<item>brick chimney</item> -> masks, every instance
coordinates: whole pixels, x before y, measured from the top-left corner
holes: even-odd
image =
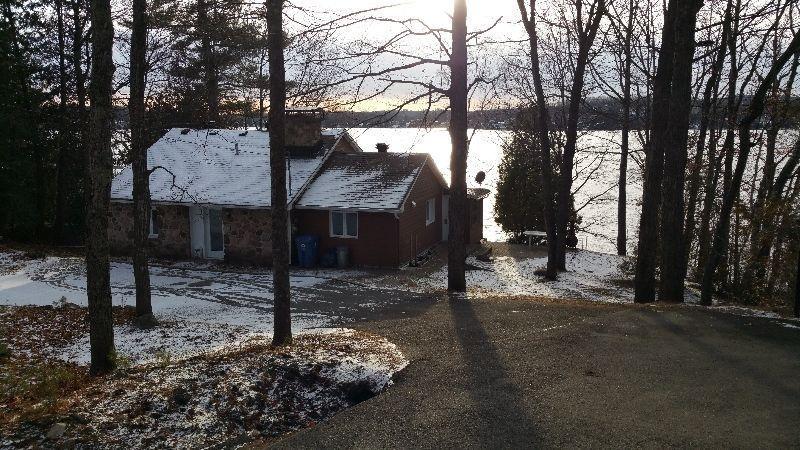
[[[324,110],[320,109],[286,109],[286,145],[292,147],[314,147],[322,140],[322,121],[324,117]]]

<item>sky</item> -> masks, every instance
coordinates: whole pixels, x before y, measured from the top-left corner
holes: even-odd
[[[406,19],[410,18],[422,20],[428,26],[447,29],[451,27],[452,0],[293,0],[296,6],[337,16],[383,6],[387,8],[369,14],[394,19]],[[467,0],[469,32],[485,29],[495,25],[491,33],[483,36],[484,39],[505,40],[512,36],[519,39],[525,34],[519,23],[519,13],[515,0]],[[380,42],[395,34],[401,27],[377,22],[370,22],[362,26],[356,26],[339,35],[344,39],[364,39],[375,43]],[[355,110],[375,110],[388,109],[419,92],[420,88],[407,85],[397,85],[390,91],[372,101],[356,105]],[[408,53],[438,59],[446,59],[438,50],[437,42],[428,36],[418,38],[407,38],[395,48]],[[436,77],[437,66],[427,66],[423,68],[417,68],[393,75],[393,78],[399,78],[430,81]],[[483,67],[489,67],[491,58],[497,58],[506,51],[495,44],[496,49],[487,51],[484,45],[481,51],[488,54],[481,56]],[[411,60],[388,56],[384,56],[381,62],[375,65],[384,67],[406,63]],[[425,100],[413,105],[409,105],[404,109],[423,109],[428,106]],[[435,85],[446,88],[447,79],[436,79]],[[450,38],[446,36],[448,48]],[[293,14],[289,8],[286,14]],[[478,59],[470,55],[474,62]]]

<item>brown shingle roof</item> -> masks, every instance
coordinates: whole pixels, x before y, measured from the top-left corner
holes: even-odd
[[[429,158],[428,154],[384,153],[333,154],[323,166],[321,170],[297,203],[298,208],[318,208],[393,211],[400,210],[414,182]]]

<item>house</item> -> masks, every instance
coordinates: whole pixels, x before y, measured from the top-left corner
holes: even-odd
[[[398,267],[406,264],[426,250],[447,239],[447,184],[428,154],[390,153],[386,151],[364,152],[345,130],[321,129],[322,111],[288,111],[287,118],[287,187],[292,236],[311,235],[319,237],[320,255],[341,246],[347,247],[351,265],[370,267]],[[154,256],[175,259],[216,259],[237,263],[267,265],[271,264],[269,134],[263,131],[171,129],[148,150],[148,164],[152,172],[150,184],[153,207],[149,249]],[[133,249],[132,171],[128,165],[118,173],[112,183],[112,216],[110,222],[111,247],[115,254],[131,254]],[[482,237],[482,199],[471,195],[469,238],[473,241]]]

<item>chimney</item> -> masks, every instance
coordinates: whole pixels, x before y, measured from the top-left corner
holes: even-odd
[[[387,153],[389,148],[389,145],[385,143],[377,143],[376,146],[377,151],[380,153]]]
[[[320,142],[322,138],[322,121],[324,117],[324,110],[320,109],[286,109],[286,145],[290,147],[296,147],[309,148],[317,146]]]

